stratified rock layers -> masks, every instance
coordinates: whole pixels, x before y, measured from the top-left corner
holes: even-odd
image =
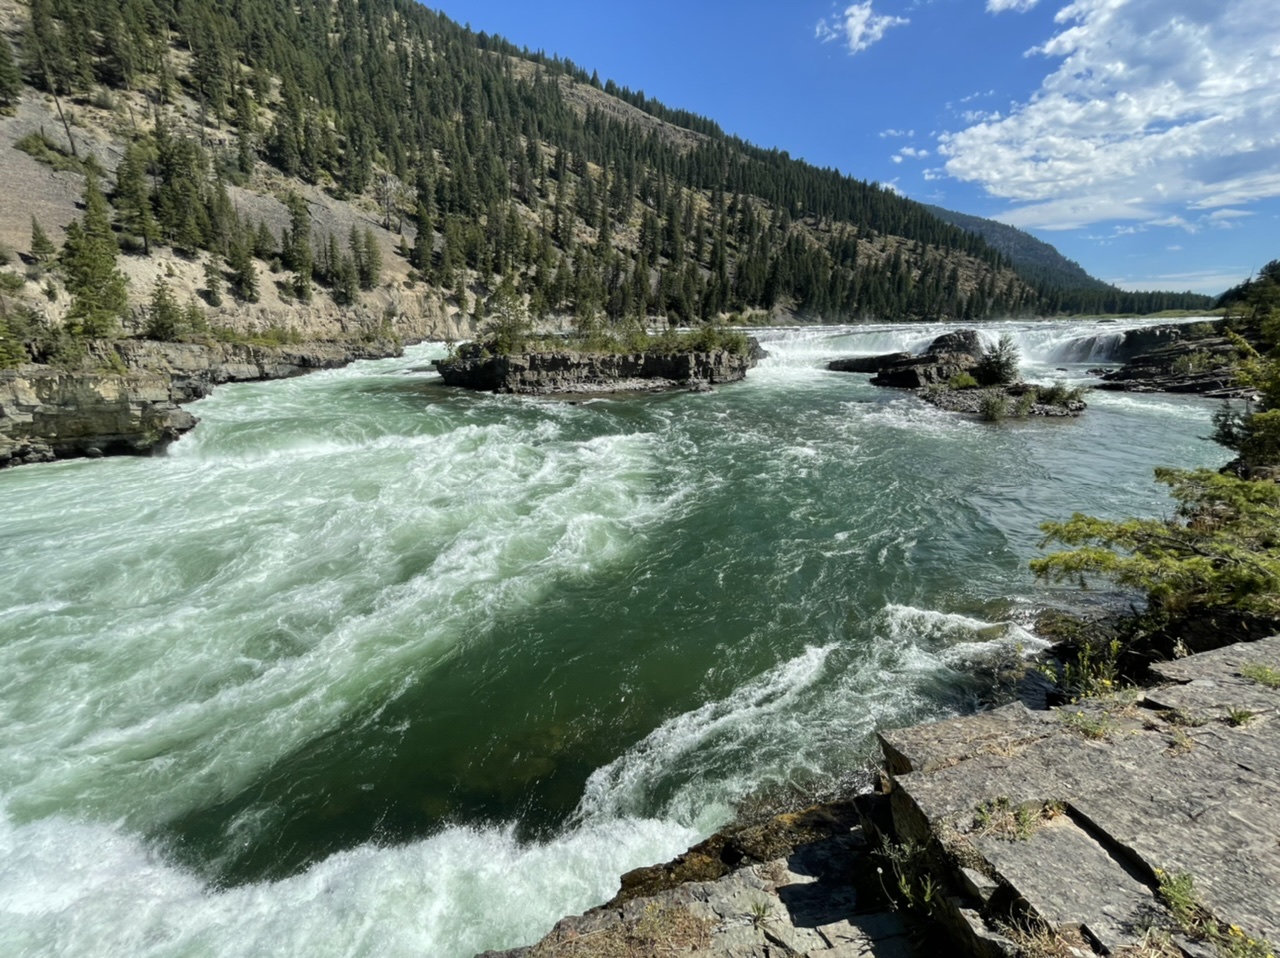
[[[291,377],[317,369],[336,368],[357,359],[399,355],[400,344],[386,339],[367,343],[318,343],[284,346],[164,343],[135,340],[93,342],[89,349],[90,362],[96,360],[103,371],[62,370],[34,364],[0,372],[0,467],[82,456],[145,454],[161,449],[195,426],[198,420],[178,405],[203,397],[218,384]]]
[[[445,384],[481,391],[528,394],[645,391],[740,382],[764,353],[753,339],[746,354],[720,349],[696,352],[672,352],[652,351],[628,354],[591,354],[568,350],[504,355],[488,355],[480,343],[463,347],[457,357],[435,362]]]

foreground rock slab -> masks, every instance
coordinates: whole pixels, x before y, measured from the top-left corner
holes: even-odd
[[[629,873],[616,899],[583,915],[563,920],[538,944],[510,951],[486,953],[487,958],[617,958],[682,955],[697,958],[775,958],[786,955],[831,958],[912,958],[916,953],[901,918],[887,908],[853,803],[837,803],[775,818],[769,822],[719,834],[667,864]]]
[[[948,890],[946,920],[958,938],[957,954],[1014,954],[1014,945],[999,932],[1001,922],[1033,921],[1106,955],[1139,943],[1147,927],[1174,924],[1159,895],[1160,875],[1190,874],[1202,903],[1222,927],[1235,925],[1253,938],[1280,940],[1280,691],[1248,676],[1252,665],[1280,669],[1280,637],[1201,654],[1154,669],[1168,684],[1129,697],[1098,700],[1051,712],[1032,712],[1017,704],[982,715],[881,734],[887,769],[887,798],[897,839],[918,846]],[[1187,941],[1184,954],[1197,954],[1195,945]]]

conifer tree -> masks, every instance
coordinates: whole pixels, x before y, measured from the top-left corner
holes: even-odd
[[[147,314],[147,320],[144,332],[148,338],[163,341],[172,341],[177,339],[182,321],[182,311],[173,296],[166,281],[162,278],[155,283],[150,299]]]
[[[52,259],[56,251],[54,245],[33,214],[31,221],[31,234],[30,253],[34,261],[41,266],[48,264]]]
[[[30,361],[26,348],[12,329],[6,317],[0,313],[0,369],[12,368]]]
[[[130,143],[116,172],[116,184],[113,196],[117,222],[124,231],[143,240],[144,255],[150,255],[150,244],[159,238],[159,226],[152,211],[151,200],[146,180],[148,159],[145,149],[137,143]]]
[[[21,73],[15,61],[8,41],[0,35],[0,107],[10,107],[17,103],[21,93],[22,85],[22,78]]]
[[[285,265],[294,272],[294,292],[302,302],[309,302],[311,298],[313,271],[313,257],[310,230],[310,216],[305,199],[292,192],[285,201],[290,217],[290,225],[284,249]]]
[[[68,318],[73,330],[87,336],[99,337],[108,335],[115,330],[118,318],[122,315],[127,305],[126,278],[116,267],[118,248],[111,230],[108,205],[98,186],[96,176],[91,172],[87,174],[83,199],[85,211],[82,221],[73,223],[68,227],[62,255],[62,262],[72,300]]]
[[[242,239],[236,238],[230,245],[228,255],[228,264],[232,273],[232,281],[236,289],[236,295],[243,301],[253,303],[258,301],[259,296],[256,266],[251,253]]]
[[[210,306],[217,307],[222,305],[222,289],[223,283],[221,269],[215,256],[210,256],[205,262],[203,267],[206,298]]]
[[[362,237],[353,235],[352,249],[354,256],[356,248],[361,251],[356,261],[360,289],[371,290],[380,284],[383,265],[381,253],[377,240],[371,228],[366,227]]]

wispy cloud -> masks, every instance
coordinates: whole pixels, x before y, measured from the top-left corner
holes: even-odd
[[[986,8],[988,12],[997,13],[1007,11],[1024,12],[1029,10],[1036,6],[1039,0],[987,0]]]
[[[1177,273],[1166,273],[1148,276],[1122,276],[1106,278],[1106,281],[1123,289],[1133,291],[1143,291],[1157,289],[1167,290],[1171,289],[1192,291],[1212,295],[1216,295],[1241,282],[1245,277],[1238,272],[1227,269],[1212,269]]]
[[[826,18],[821,19],[816,26],[815,36],[824,43],[840,40],[846,44],[851,55],[861,52],[882,39],[889,28],[909,24],[909,18],[874,13],[872,0],[865,0],[847,7],[841,16],[830,21]]]
[[[892,128],[879,132],[879,138],[909,138],[915,136],[915,130],[901,130]]]
[[[1280,66],[1274,10],[1253,0],[1071,0],[1057,15],[1058,32],[1028,53],[1056,61],[1035,95],[1003,116],[976,117],[966,129],[939,137],[949,176],[983,184],[988,192],[1016,204],[1000,218],[1017,226],[1068,229],[1108,220],[1155,222],[1280,195]],[[989,11],[1022,9],[1031,5],[1015,0],[988,0]]]

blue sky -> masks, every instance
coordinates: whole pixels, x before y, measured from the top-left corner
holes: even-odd
[[[594,3],[583,0],[440,0],[429,5],[478,30],[501,34],[516,44],[566,56],[585,68],[678,107],[709,116],[731,133],[867,180],[883,182],[912,198],[1011,223],[1046,239],[1093,274],[1124,287],[1221,292],[1280,254],[1280,19],[1271,0],[792,0],[650,0],[644,3]]]

